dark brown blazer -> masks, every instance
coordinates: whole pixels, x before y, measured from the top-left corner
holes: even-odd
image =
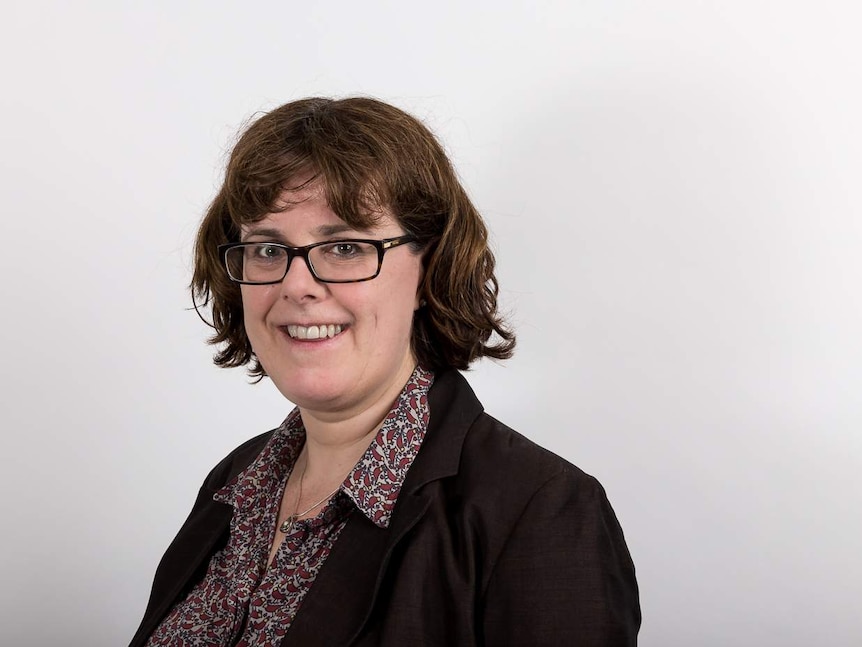
[[[344,646],[553,646],[612,647],[635,645],[641,617],[634,568],[619,525],[599,482],[487,415],[464,378],[456,371],[439,372],[429,395],[430,421],[425,441],[407,476],[388,530],[379,528],[361,514],[351,515],[286,635],[284,645],[337,647]],[[208,475],[191,513],[158,566],[147,611],[130,647],[141,647],[174,604],[204,575],[210,557],[227,543],[232,507],[214,502],[211,495],[258,456],[271,432],[242,444]]]

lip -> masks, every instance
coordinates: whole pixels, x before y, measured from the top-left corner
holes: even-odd
[[[350,327],[346,324],[324,322],[307,324],[291,323],[279,325],[278,327],[291,341],[306,342],[323,342],[335,339]]]

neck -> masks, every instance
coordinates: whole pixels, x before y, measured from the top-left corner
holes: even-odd
[[[363,406],[340,412],[323,412],[300,408],[302,418],[306,433],[306,440],[304,450],[306,465],[306,482],[319,484],[331,482],[333,478],[343,478],[362,456],[378,432],[382,423],[413,371],[412,367],[405,374],[394,381]]]

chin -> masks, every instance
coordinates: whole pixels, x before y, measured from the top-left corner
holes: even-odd
[[[343,400],[346,393],[345,386],[323,376],[309,376],[303,377],[293,374],[287,377],[270,376],[276,387],[285,398],[301,408],[316,410],[338,408],[339,403]]]

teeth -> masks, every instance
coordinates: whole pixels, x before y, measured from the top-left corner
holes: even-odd
[[[291,338],[311,340],[325,338],[331,338],[342,332],[343,328],[341,324],[321,324],[309,326],[291,325],[287,326],[288,333]]]

